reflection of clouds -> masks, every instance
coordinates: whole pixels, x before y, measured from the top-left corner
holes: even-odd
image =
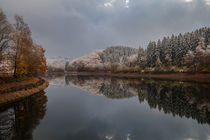
[[[132,140],[130,138],[131,134],[129,132],[126,136],[126,140]]]
[[[210,128],[208,125],[202,125],[191,119],[184,118],[185,113],[181,112],[182,117],[173,117],[172,115],[168,115],[157,109],[150,109],[146,101],[140,104],[139,103],[137,98],[133,98],[118,100],[114,100],[92,95],[79,89],[70,86],[67,88],[61,87],[57,89],[50,87],[49,94],[50,103],[48,105],[48,113],[35,134],[37,139],[51,140],[59,139],[66,140],[72,139],[81,140],[108,140],[107,138],[113,138],[111,140],[127,140],[127,133],[131,140],[150,140],[154,139],[161,140],[178,140],[184,140],[187,138],[192,138],[202,140],[207,140]],[[162,82],[157,80],[155,84],[153,80],[145,80],[139,85],[135,80],[129,79],[125,80],[117,80],[118,83],[124,84],[137,89],[139,88],[139,95],[143,95],[145,100],[149,100],[150,103],[155,102],[161,106],[164,105],[164,110],[170,113],[171,107],[182,111],[185,107],[174,106],[182,102],[179,102],[172,104],[166,102],[171,100],[175,102],[180,100],[174,100],[174,96],[179,95],[178,97],[182,98],[183,92],[179,94],[179,90],[175,94],[168,93],[168,97],[164,95],[164,91],[167,91],[166,87],[178,87],[183,88],[180,83],[170,84],[174,82]],[[91,84],[91,79],[86,79],[83,77],[72,79],[72,81],[81,85]],[[188,107],[187,109],[189,116],[194,112],[198,112],[194,109],[192,113]],[[95,83],[99,83],[100,79],[95,78]],[[146,93],[149,89],[153,89],[150,94]],[[63,95],[57,94],[58,90]],[[158,88],[162,88],[162,90],[154,90]],[[190,93],[189,98],[193,97]],[[114,85],[115,81],[116,80],[112,80]],[[188,102],[184,102],[185,106]],[[160,92],[155,94],[156,91]],[[195,91],[194,88],[191,90]],[[93,83],[94,78],[92,78]],[[149,87],[146,83],[150,85]],[[159,84],[163,87],[157,85]]]
[[[151,108],[158,108],[159,110],[163,110],[166,114],[170,114],[196,119],[200,123],[210,123],[208,119],[208,114],[210,110],[210,106],[209,97],[208,93],[210,89],[206,88],[208,85],[188,83],[184,82],[175,82],[152,80],[141,80],[117,78],[113,78],[97,77],[97,78],[85,76],[66,76],[66,81],[67,85],[71,85],[90,92],[99,95],[103,95],[108,98],[117,99],[129,98],[131,97],[138,96],[140,103],[146,100]],[[199,93],[199,97],[198,94],[193,93]]]
[[[187,138],[184,140],[196,140],[193,138]]]
[[[45,79],[49,82],[49,84],[50,86],[59,87],[65,86],[66,85],[65,78],[64,76],[55,76],[53,77],[49,77]]]
[[[106,138],[105,139],[109,140],[116,139],[115,136],[116,135],[108,135],[104,137]],[[128,134],[125,134],[125,138],[122,138],[126,140],[131,140],[130,136],[132,135],[130,133],[126,133]]]
[[[108,140],[110,140],[114,137],[112,136],[106,136],[104,137]]]

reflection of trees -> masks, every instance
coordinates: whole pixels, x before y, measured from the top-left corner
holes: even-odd
[[[130,88],[130,87],[128,83],[123,83],[119,82],[115,79],[111,79],[111,82],[109,84],[105,83],[102,84],[100,88],[100,92],[104,95],[109,98],[113,98],[117,99],[122,98],[128,98],[134,96],[134,94],[131,94],[133,93],[129,90]]]
[[[18,140],[29,140],[33,139],[32,134],[33,130],[39,125],[39,121],[44,117],[46,110],[47,97],[44,95],[44,91],[41,92],[36,94],[12,105],[7,109],[0,113],[0,139],[5,140],[9,140],[13,139]]]
[[[97,77],[78,76],[66,76],[65,78],[67,86],[68,84],[73,85],[85,90],[90,91],[93,93],[106,96],[106,97],[111,98],[119,99],[120,98],[127,98],[135,96],[139,95],[138,94],[136,90],[137,89],[130,89],[132,88],[130,83],[129,83],[130,81],[125,82],[125,80],[118,81],[120,80],[113,78]]]
[[[10,138],[11,140],[14,135],[14,127],[15,119],[14,110],[12,109],[8,109],[8,110],[1,113],[0,114],[0,139],[7,139],[9,140]]]
[[[100,95],[103,95],[109,98],[124,98],[131,97],[137,95],[139,99],[140,103],[146,100],[151,108],[157,108],[164,111],[164,113],[169,113],[173,115],[173,116],[178,115],[181,117],[186,116],[184,117],[196,119],[200,123],[206,123],[210,124],[210,85],[208,84],[197,83],[177,82],[170,81],[152,80],[141,80],[127,79],[111,78],[107,78],[79,76],[66,76],[66,83],[69,84],[74,85],[85,90],[87,90]]]
[[[181,117],[186,116],[184,117],[196,119],[199,123],[206,123],[210,124],[210,94],[209,96],[210,90],[209,85],[207,84],[185,83],[171,82],[151,81],[153,82],[150,82],[146,83],[146,87],[147,88],[143,89],[144,93],[143,95],[142,92],[139,92],[139,99],[141,103],[144,99],[146,99],[151,108],[159,108],[157,109],[162,110],[166,113],[169,113],[174,115],[172,116],[178,115]],[[143,87],[141,85],[141,83],[139,87]]]

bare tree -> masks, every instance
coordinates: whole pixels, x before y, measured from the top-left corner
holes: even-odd
[[[0,62],[2,61],[3,57],[4,51],[10,47],[10,43],[9,43],[11,40],[12,29],[12,25],[8,22],[6,16],[2,10],[0,10]]]
[[[27,54],[27,52],[32,45],[33,41],[32,41],[30,28],[29,28],[28,24],[25,23],[22,16],[16,15],[15,16],[16,23],[14,24],[15,30],[13,41],[14,41],[14,47],[13,45],[14,55],[13,60],[14,66],[14,70],[13,77],[17,77],[18,69],[19,71],[19,66],[21,63],[21,58],[23,54],[23,53]],[[22,73],[21,71],[20,73]]]

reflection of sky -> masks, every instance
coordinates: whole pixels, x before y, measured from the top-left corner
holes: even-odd
[[[183,118],[177,117],[179,116],[174,117],[171,115],[160,112],[156,109],[150,109],[146,101],[140,104],[137,97],[126,99],[109,99],[103,96],[98,96],[71,86],[55,88],[50,86],[46,91],[48,97],[47,112],[45,117],[34,133],[34,140],[44,139],[47,140],[62,139],[67,140],[71,139],[82,140],[103,140],[108,139],[113,140],[117,139],[124,140],[128,139],[133,140],[143,139],[150,140],[156,139],[163,140],[198,140],[196,139],[207,140],[210,134],[210,126],[198,124],[196,120],[188,119],[184,117]]]

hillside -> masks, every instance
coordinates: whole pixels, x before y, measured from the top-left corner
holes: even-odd
[[[47,58],[48,73],[49,72],[63,72],[65,67],[65,65],[68,60],[69,63],[72,59],[59,56],[60,57],[55,57]]]
[[[106,72],[108,71],[114,73],[149,73],[165,73],[184,72],[193,73],[197,72],[206,73],[210,73],[210,28],[204,27],[188,33],[170,36],[160,39],[156,42],[154,41],[150,41],[146,49],[141,48],[137,49],[133,48],[118,46],[113,47],[109,47],[103,50],[96,51],[91,54],[82,57],[74,60],[66,64],[66,71],[70,72],[74,71],[83,72],[81,71],[92,72]]]
[[[114,47],[109,47],[103,50],[98,50],[90,54],[79,58],[69,62],[67,62],[66,67],[66,71],[90,71],[101,70],[106,71],[110,69],[112,64],[119,65],[124,65],[129,66],[131,62],[134,62],[137,58],[138,49],[127,47],[116,46]]]

